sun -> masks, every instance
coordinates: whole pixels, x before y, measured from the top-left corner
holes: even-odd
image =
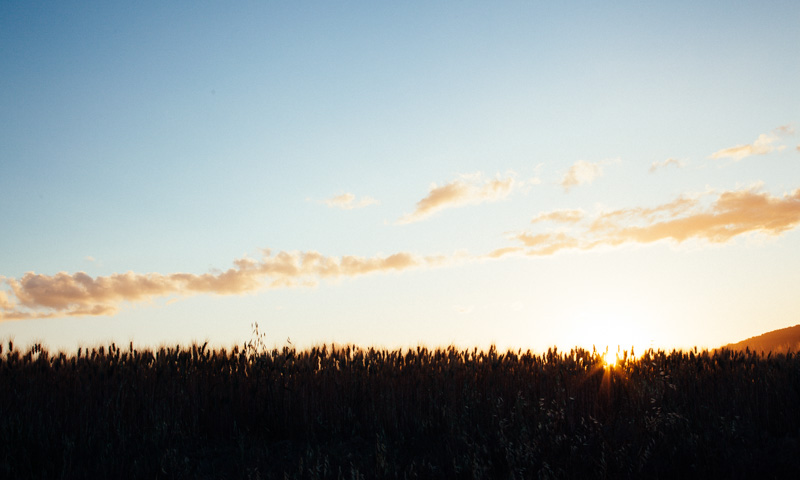
[[[602,360],[605,366],[613,366],[615,362],[616,358],[615,357],[612,353],[611,351],[604,351],[601,355]]]
[[[577,315],[572,323],[576,330],[575,345],[588,349],[594,349],[601,354],[605,363],[610,365],[616,362],[617,357],[631,359],[636,357],[651,347],[653,343],[652,335],[648,335],[648,319],[640,315],[636,315],[626,308],[607,308],[603,309],[586,310]]]

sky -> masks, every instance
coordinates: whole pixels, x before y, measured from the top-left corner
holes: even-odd
[[[68,351],[113,342],[149,346],[207,342],[225,348],[251,340],[256,321],[269,346],[345,343],[390,348],[421,345],[545,350],[549,347],[711,348],[800,323],[800,8],[797,1],[688,2],[175,2],[1,2],[0,16],[0,339]]]

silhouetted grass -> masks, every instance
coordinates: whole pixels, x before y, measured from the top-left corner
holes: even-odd
[[[139,351],[114,346],[79,351],[76,356],[52,355],[37,345],[24,353],[10,347],[0,351],[0,478],[568,478],[783,477],[800,472],[800,357],[793,354],[765,356],[749,352],[646,352],[639,359],[604,368],[599,354],[579,349],[564,353],[553,350],[545,354],[447,349],[382,350],[326,346],[300,351],[288,347],[266,351],[251,343],[242,349],[212,351],[200,345]]]

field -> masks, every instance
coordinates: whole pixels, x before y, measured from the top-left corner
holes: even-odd
[[[212,351],[200,345],[140,351],[115,346],[78,351],[76,355],[52,354],[37,345],[24,352],[5,344],[0,351],[0,478],[658,478],[694,477],[753,478],[783,478],[800,472],[800,360],[797,354],[767,355],[737,351],[642,352],[634,361],[621,351],[617,362],[608,366],[597,351],[531,353],[448,349],[375,350],[348,346],[323,346],[300,352],[290,347],[268,350],[258,341],[238,349]]]

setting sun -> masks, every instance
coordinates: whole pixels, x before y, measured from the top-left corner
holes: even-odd
[[[642,325],[646,323],[646,317],[638,317],[627,308],[620,307],[602,310],[581,312],[575,316],[574,323],[581,326],[580,330],[580,336],[576,338],[576,345],[589,349],[595,348],[599,352],[609,351],[604,357],[607,363],[613,363],[617,353],[622,358],[627,350],[628,358],[633,358],[633,356],[653,347],[653,338]]]
[[[603,361],[606,366],[612,366],[612,368],[615,363],[615,355],[610,351],[606,351],[604,350],[602,354],[601,352],[601,357]]]

